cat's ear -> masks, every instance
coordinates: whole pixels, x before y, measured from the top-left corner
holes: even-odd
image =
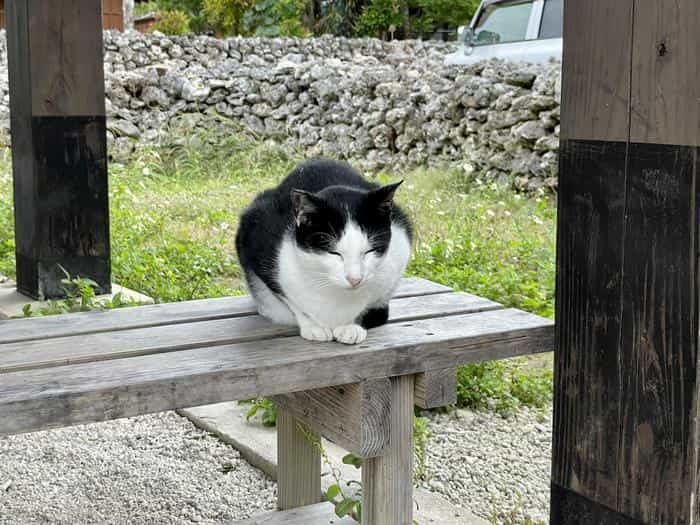
[[[297,226],[300,226],[308,215],[315,212],[319,209],[319,200],[314,194],[301,190],[293,189],[291,195],[295,220]]]
[[[393,209],[393,202],[396,190],[405,182],[402,180],[396,183],[387,185],[372,191],[370,194],[370,198],[379,211],[383,213],[390,213]]]

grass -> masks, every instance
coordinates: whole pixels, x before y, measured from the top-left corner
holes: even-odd
[[[141,150],[128,165],[110,164],[110,197],[114,281],[151,296],[159,303],[244,293],[233,242],[239,214],[258,192],[277,183],[302,158],[276,146],[245,139],[233,133],[222,142],[202,134],[190,136],[184,146]],[[544,195],[524,196],[502,187],[484,184],[457,171],[417,169],[400,174],[407,182],[398,192],[398,201],[409,211],[417,226],[416,251],[408,272],[515,307],[549,317],[553,316],[555,207],[552,198]],[[543,406],[551,397],[551,370],[524,366],[520,360],[467,366],[460,373],[460,405],[476,408],[492,408],[506,414],[521,405]],[[9,155],[0,155],[0,274],[14,276],[14,249]],[[397,178],[380,175],[382,183]]]

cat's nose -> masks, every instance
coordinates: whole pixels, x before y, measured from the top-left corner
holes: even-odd
[[[349,276],[345,276],[349,284],[354,288],[355,288],[360,285],[362,281],[362,277]]]

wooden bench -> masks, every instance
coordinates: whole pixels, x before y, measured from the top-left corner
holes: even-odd
[[[252,523],[347,523],[334,517],[332,505],[321,503],[320,453],[300,429],[299,422],[314,436],[323,435],[363,458],[363,524],[412,524],[413,412],[415,403],[428,408],[455,402],[455,366],[552,350],[554,338],[553,322],[467,293],[456,293],[443,286],[419,279],[404,279],[391,305],[390,324],[371,330],[365,343],[353,347],[334,343],[311,343],[298,337],[294,328],[273,325],[256,315],[254,305],[248,296],[146,306],[137,308],[0,322],[0,435],[8,435],[247,398],[273,396],[280,407],[278,422],[278,505],[282,512],[244,522]]]

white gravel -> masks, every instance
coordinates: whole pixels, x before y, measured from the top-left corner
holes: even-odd
[[[140,525],[205,523],[214,524],[236,521],[275,507],[276,487],[273,481],[241,459],[237,451],[195,427],[187,420],[172,412],[12,437],[0,438],[0,525],[56,524],[67,525],[99,524]]]
[[[210,524],[229,523],[275,507],[276,487],[273,481],[241,459],[239,453],[171,411],[161,414],[11,437],[0,438],[0,525],[58,524],[62,525],[105,524],[143,525],[205,523]],[[548,522],[551,449],[551,407],[544,411],[525,410],[506,420],[493,413],[476,413],[465,410],[429,415],[431,437],[427,450],[424,488],[441,494],[454,503],[494,523],[512,525],[531,521]]]
[[[552,413],[549,407],[545,410],[526,409],[507,419],[492,413],[477,413],[466,410],[458,410],[448,414],[431,414],[429,428],[432,435],[427,448],[424,488],[442,494],[455,504],[466,508],[476,515],[499,524],[525,523],[527,519],[536,522],[548,522],[551,460],[551,441]]]

